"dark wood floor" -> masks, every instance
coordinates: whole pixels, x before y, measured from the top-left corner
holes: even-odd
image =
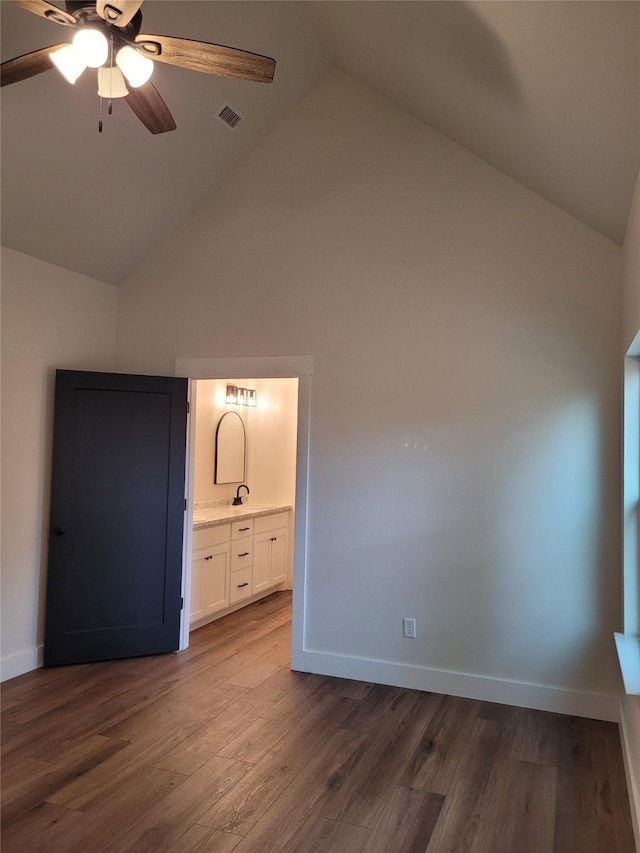
[[[3,688],[2,853],[92,853],[229,851],[259,853],[270,851],[339,851],[360,853],[633,853],[634,847],[617,725],[289,671],[290,593],[277,594],[193,633],[190,650],[174,655],[36,671],[6,683]]]

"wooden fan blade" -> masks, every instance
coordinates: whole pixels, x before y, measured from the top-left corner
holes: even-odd
[[[176,129],[176,124],[166,104],[152,83],[148,82],[137,88],[131,88],[125,99],[135,114],[151,133],[158,134],[171,131]]]
[[[268,57],[229,47],[193,40],[174,37],[140,34],[135,38],[135,46],[142,53],[152,59],[196,71],[235,78],[268,83],[274,79],[276,61]]]
[[[15,0],[15,4],[25,10],[57,23],[67,26],[76,26],[76,21],[72,15],[56,6],[43,0]]]
[[[124,27],[130,22],[137,12],[142,4],[143,0],[97,0],[96,7],[97,12],[104,20],[119,27]]]
[[[50,53],[68,45],[58,44],[28,53],[7,61],[0,65],[0,85],[4,86],[18,82],[54,68],[53,64],[49,57]]]

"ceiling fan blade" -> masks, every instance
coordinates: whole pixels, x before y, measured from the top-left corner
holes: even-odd
[[[274,59],[257,54],[216,44],[174,37],[140,34],[135,38],[135,46],[142,53],[152,59],[196,71],[265,83],[271,82],[274,76],[276,63]]]
[[[0,65],[0,85],[4,86],[18,82],[54,68],[53,64],[49,57],[51,53],[65,46],[65,44],[59,44],[28,53],[7,61]]]
[[[104,20],[119,27],[124,27],[130,22],[137,12],[142,4],[143,0],[97,0],[96,7],[97,12]]]
[[[176,124],[166,104],[152,83],[148,82],[137,88],[132,88],[125,99],[138,118],[153,135],[171,131],[176,129]]]
[[[68,26],[76,26],[76,21],[72,15],[56,6],[43,0],[15,0],[15,4],[25,10],[57,23]]]

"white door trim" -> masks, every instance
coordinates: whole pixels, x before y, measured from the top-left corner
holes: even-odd
[[[230,377],[241,379],[298,378],[298,415],[297,430],[293,592],[291,669],[302,670],[306,615],[307,520],[310,432],[311,378],[313,374],[313,356],[300,356],[230,357],[225,358],[175,359],[175,375],[192,379],[225,379]],[[188,647],[189,637],[189,613],[188,602],[190,571],[192,527],[193,457],[195,418],[191,417],[189,425],[189,444],[187,473],[188,506],[185,518],[183,569],[183,587],[185,599],[182,615],[180,649]],[[195,396],[190,393],[191,405],[195,403]]]

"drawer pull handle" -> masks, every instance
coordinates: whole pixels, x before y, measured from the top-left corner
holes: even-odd
[[[248,556],[250,552],[243,552],[238,554],[238,557],[243,557]]]
[[[208,555],[210,556],[205,556],[204,558],[206,561],[211,560],[213,555]]]
[[[239,589],[248,586],[248,582],[244,582],[244,583],[238,585],[237,588]]]
[[[239,528],[239,531],[242,532],[250,530],[250,527],[242,527],[244,528]]]
[[[270,541],[276,541],[276,537],[271,537]]]

